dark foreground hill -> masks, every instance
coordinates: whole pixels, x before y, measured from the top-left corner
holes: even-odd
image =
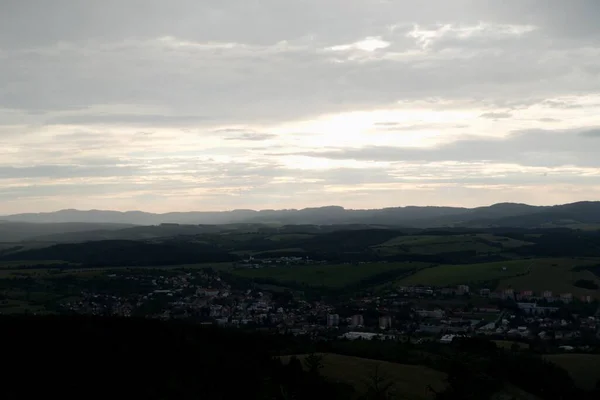
[[[180,323],[145,320],[85,317],[0,317],[0,338],[7,349],[3,357],[4,368],[0,393],[2,399],[58,398],[65,399],[280,399],[288,398],[309,399],[317,395],[332,399],[349,399],[347,388],[312,376],[307,372],[282,365],[280,361],[272,358],[273,336]]]
[[[319,398],[334,399],[406,399],[411,391],[392,394],[386,391],[397,380],[393,376],[373,375],[378,370],[369,368],[349,378],[346,363],[334,367],[331,375],[344,376],[345,383],[336,383],[328,378],[329,373],[321,373],[322,359],[304,360],[304,366],[297,360],[282,363],[281,356],[308,350],[357,356],[374,360],[427,365],[442,372],[420,379],[431,380],[431,393],[418,397],[440,400],[474,400],[495,399],[508,386],[522,389],[540,399],[559,400],[582,399],[597,399],[598,392],[585,392],[576,388],[567,372],[535,355],[501,350],[491,341],[479,339],[461,339],[449,346],[430,343],[419,349],[408,343],[391,341],[341,341],[314,342],[293,336],[224,329],[185,322],[79,316],[22,316],[18,317],[0,317],[0,339],[4,345],[2,383],[0,390],[3,399],[59,398],[68,399],[220,399],[302,400]],[[444,385],[439,378],[445,374],[447,378]],[[399,379],[400,389],[408,383]],[[366,386],[358,393],[354,387]]]
[[[524,204],[502,203],[489,206],[473,208],[447,207],[395,207],[380,209],[354,210],[333,206],[315,208],[280,210],[236,210],[224,212],[179,212],[160,214],[147,213],[138,211],[124,212],[93,210],[89,211],[65,210],[50,213],[24,214],[5,216],[0,219],[11,222],[54,223],[76,222],[83,223],[125,223],[139,225],[157,225],[163,223],[194,224],[207,224],[211,225],[243,223],[289,225],[302,224],[328,225],[333,224],[373,224],[423,228],[447,226],[476,227],[510,226],[532,228],[542,227],[573,226],[580,224],[600,224],[600,202],[579,202],[570,204],[551,206],[533,206]]]

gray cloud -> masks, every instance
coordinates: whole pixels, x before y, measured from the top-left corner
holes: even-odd
[[[262,141],[272,139],[277,137],[277,135],[267,133],[247,132],[246,133],[242,133],[232,137],[227,137],[226,140],[243,141]]]
[[[150,115],[118,114],[111,114],[107,115],[75,115],[50,118],[45,123],[49,125],[72,125],[86,125],[103,124],[118,125],[139,124],[143,125],[162,126],[192,125],[205,123],[211,119],[209,117],[186,115]]]
[[[547,118],[541,118],[537,121],[544,122],[548,122],[552,123],[556,122],[560,122],[560,120],[558,119],[546,117]]]
[[[224,140],[235,141],[263,141],[276,138],[278,136],[270,133],[260,132],[256,132],[252,130],[248,129],[240,128],[224,128],[215,130],[213,132],[220,136],[224,135]]]
[[[30,167],[20,167],[0,166],[0,179],[31,178],[51,178],[55,179],[66,178],[99,177],[128,176],[140,175],[144,172],[140,168],[129,166],[103,165],[93,166],[87,165],[83,166],[75,165],[37,165]]]
[[[493,119],[500,119],[511,118],[512,114],[504,112],[488,112],[480,115],[480,118]]]
[[[584,137],[595,138],[600,138],[600,129],[595,129],[591,130],[587,130],[580,133],[580,135]]]
[[[15,210],[25,206],[15,199],[30,198],[29,208],[62,204],[61,195],[84,201],[87,195],[110,208],[111,196],[155,201],[167,208],[170,196],[225,196],[211,207],[270,204],[279,209],[290,201],[315,205],[349,200],[358,205],[383,201],[369,192],[369,185],[399,186],[396,198],[418,201],[468,202],[472,198],[492,199],[489,189],[456,188],[460,185],[539,185],[536,167],[556,170],[566,165],[600,169],[594,138],[599,138],[594,106],[580,99],[600,93],[600,24],[600,2],[593,0],[484,1],[480,0],[396,0],[307,0],[281,5],[281,1],[214,0],[108,0],[82,4],[68,0],[0,2],[0,177],[5,185],[0,194]],[[281,124],[301,132],[305,127],[292,125],[322,115],[347,111],[388,110],[400,106],[428,111],[485,110],[478,121],[441,122],[425,118],[420,122],[385,115],[370,132],[380,146],[359,147],[353,135],[343,136],[343,128],[314,128],[310,140],[301,135],[279,133]],[[561,193],[589,197],[596,178],[563,170],[543,177]],[[319,158],[384,162],[359,164],[365,168],[337,167],[337,162],[319,164],[324,168],[291,169],[274,150]],[[386,140],[421,130],[434,130],[440,145],[432,148],[403,148],[385,145]],[[409,186],[430,182],[454,188],[451,196],[411,197]],[[465,135],[454,142],[449,130],[458,129],[466,135],[493,125],[493,136],[516,132],[498,140]],[[339,148],[307,149],[306,143],[320,144],[317,137],[341,133]],[[479,165],[516,164],[522,171],[491,175],[477,169]],[[536,123],[556,123],[556,127],[572,127],[575,122],[583,124],[579,129],[547,131],[536,129]],[[581,185],[587,192],[557,188],[570,183]],[[357,195],[344,194],[344,188],[355,185]],[[537,200],[533,193],[518,199]]]
[[[332,149],[324,151],[301,152],[296,154],[307,156],[346,160],[379,161],[406,161],[433,162],[450,161],[469,162],[486,161],[504,163],[513,163],[529,166],[539,166],[554,167],[566,165],[574,165],[586,167],[600,167],[600,160],[596,155],[597,149],[590,145],[582,136],[593,137],[598,136],[598,129],[581,131],[545,131],[541,130],[517,132],[506,138],[501,139],[483,138],[468,138],[432,148],[415,148],[380,146],[372,146],[355,149]]]
[[[459,0],[450,7],[439,1],[426,1],[418,5],[408,1],[386,2],[368,0],[319,2],[314,0],[278,8],[271,0],[251,5],[241,0],[218,3],[186,0],[167,5],[160,1],[120,3],[111,0],[93,7],[80,7],[59,1],[50,5],[46,2],[28,0],[6,6],[0,20],[0,35],[7,50],[1,54],[0,106],[31,111],[45,111],[83,108],[100,104],[138,104],[176,109],[182,116],[146,115],[64,116],[50,119],[50,123],[181,124],[203,123],[206,119],[222,121],[267,121],[293,119],[320,113],[387,105],[403,99],[418,99],[434,96],[492,102],[498,104],[514,101],[527,102],[530,97],[549,97],[563,93],[581,92],[594,93],[600,91],[600,80],[591,78],[594,72],[579,68],[576,63],[594,65],[597,55],[593,48],[572,45],[586,32],[592,39],[598,29],[581,13],[594,11],[597,7],[581,0],[567,10],[558,2],[531,10],[512,1],[510,6],[483,6],[472,0]],[[322,50],[329,46],[349,44],[370,36],[378,36],[392,45],[367,62],[355,57],[355,50],[332,54]],[[422,51],[418,40],[407,36],[416,25],[422,30],[441,30],[441,38],[427,52],[394,58],[396,54]],[[562,16],[554,11],[559,9],[570,16],[569,23],[589,27],[576,34],[555,29]],[[512,24],[540,26],[535,32],[518,35],[505,34]],[[476,25],[486,20],[492,25],[467,37],[460,29]],[[548,53],[548,43],[559,43],[558,39],[570,41],[568,47]],[[528,11],[533,16],[525,18],[514,9]],[[444,31],[443,24],[450,24],[454,30]],[[23,32],[22,26],[37,26]]]

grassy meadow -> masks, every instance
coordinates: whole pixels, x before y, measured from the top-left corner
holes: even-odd
[[[379,375],[394,382],[393,391],[399,394],[399,398],[422,400],[433,399],[435,394],[428,389],[428,385],[439,391],[444,390],[446,374],[423,366],[407,365],[355,357],[332,354],[323,354],[324,367],[322,371],[323,375],[334,380],[352,385],[360,395],[367,390],[368,379],[379,365]],[[291,357],[284,357],[284,363]],[[305,356],[297,356],[301,361]]]
[[[600,291],[580,288],[573,285],[578,279],[586,279],[594,281],[600,285],[600,279],[589,271],[573,271],[574,267],[599,263],[597,259],[545,258],[539,259],[525,259],[487,263],[452,265],[442,265],[422,270],[397,282],[401,285],[418,285],[450,286],[461,284],[471,284],[489,281],[499,281],[498,285],[495,289],[533,290],[535,292],[541,292],[545,290],[550,290],[556,293],[570,292],[577,296],[588,295],[595,297],[600,297]]]
[[[600,354],[555,354],[545,356],[546,359],[555,363],[569,372],[576,384],[581,388],[586,390],[590,390],[594,388],[596,384],[600,379]]]
[[[540,259],[532,263],[531,270],[527,275],[509,278],[500,281],[498,289],[502,289],[510,287],[516,290],[531,290],[538,292],[546,290],[550,290],[557,294],[562,293],[571,293],[576,296],[587,295],[594,297],[600,297],[600,291],[581,288],[574,286],[575,282],[580,279],[584,279],[593,281],[600,286],[600,279],[590,271],[573,271],[573,268],[584,265],[591,265],[599,263],[597,259],[578,260],[570,259]]]
[[[506,237],[483,233],[481,234],[449,235],[413,235],[396,237],[378,245],[372,247],[377,253],[382,255],[405,254],[429,254],[427,255],[465,251],[475,251],[479,253],[493,253],[500,252],[505,250],[530,244],[529,242],[517,240]]]
[[[354,265],[350,264],[324,265],[308,265],[286,266],[268,267],[257,269],[239,269],[231,271],[236,275],[248,278],[270,278],[282,283],[289,282],[295,282],[312,286],[321,286],[337,288],[356,283],[371,276],[390,271],[409,271],[426,267],[429,264],[413,262],[407,262],[405,263],[367,263]]]
[[[514,261],[486,263],[451,265],[440,265],[435,267],[424,269],[397,282],[401,285],[423,285],[446,286],[479,282],[508,278],[520,274],[526,273],[533,260],[516,260]]]

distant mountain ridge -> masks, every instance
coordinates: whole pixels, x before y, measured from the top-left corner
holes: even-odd
[[[334,224],[368,224],[420,228],[443,227],[488,227],[501,226],[528,227],[542,227],[547,225],[600,224],[600,201],[588,201],[552,206],[535,206],[517,203],[502,203],[475,208],[420,206],[394,207],[379,209],[353,210],[337,206],[328,206],[315,208],[272,210],[238,210],[219,212],[174,212],[159,214],[136,211],[121,212],[117,211],[95,210],[84,211],[71,209],[54,212],[19,214],[0,217],[0,227],[3,222],[21,222],[42,224],[73,223],[98,224],[156,225],[163,224],[215,225],[243,223],[289,225],[298,224],[329,225]]]

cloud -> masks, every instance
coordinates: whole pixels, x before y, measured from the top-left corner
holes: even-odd
[[[192,125],[205,123],[211,119],[208,117],[188,115],[146,115],[124,114],[112,114],[108,115],[74,115],[58,117],[53,117],[45,122],[49,125],[113,125],[138,125],[153,126],[160,125],[165,126]]]
[[[555,118],[545,117],[543,118],[539,118],[538,121],[543,122],[552,123],[556,122],[560,122],[560,120]]]
[[[225,138],[225,140],[246,141],[263,141],[273,139],[277,137],[277,135],[267,133],[247,132],[246,133],[242,133],[232,137]]]
[[[268,206],[274,208],[337,203],[365,207],[397,202],[469,204],[497,199],[540,202],[592,198],[598,194],[595,171],[599,167],[593,142],[600,124],[600,70],[596,64],[600,56],[600,3],[594,0],[501,1],[460,0],[450,1],[308,0],[281,5],[280,1],[108,0],[85,5],[66,0],[30,0],[0,4],[0,179],[3,184],[3,212],[71,207],[75,204],[95,208],[144,207],[155,210]]]
[[[335,51],[352,51],[373,52],[380,49],[384,49],[390,46],[392,43],[385,41],[380,37],[368,37],[354,43],[329,47],[328,50]]]
[[[512,114],[504,112],[488,112],[480,115],[480,118],[496,119],[511,118]]]
[[[19,178],[50,178],[54,179],[67,178],[98,177],[127,176],[140,175],[144,173],[138,168],[131,166],[99,165],[93,166],[87,165],[83,166],[73,165],[37,165],[32,167],[20,167],[0,166],[0,180],[8,178],[12,179]]]
[[[475,162],[483,161],[488,162],[511,163],[527,166],[541,166],[554,167],[568,165],[600,168],[600,160],[595,156],[595,151],[583,137],[597,137],[598,129],[581,131],[547,131],[541,130],[517,132],[505,138],[466,138],[442,145],[428,148],[419,148],[380,146],[371,146],[350,149],[346,148],[341,148],[299,153],[304,156],[345,160],[378,161],[405,161],[438,162],[442,161]]]
[[[379,122],[375,123],[375,126],[382,127],[394,127],[400,125],[400,123],[398,122]]]
[[[600,129],[595,129],[591,130],[587,130],[580,133],[580,135],[584,137],[595,138],[600,138]]]

